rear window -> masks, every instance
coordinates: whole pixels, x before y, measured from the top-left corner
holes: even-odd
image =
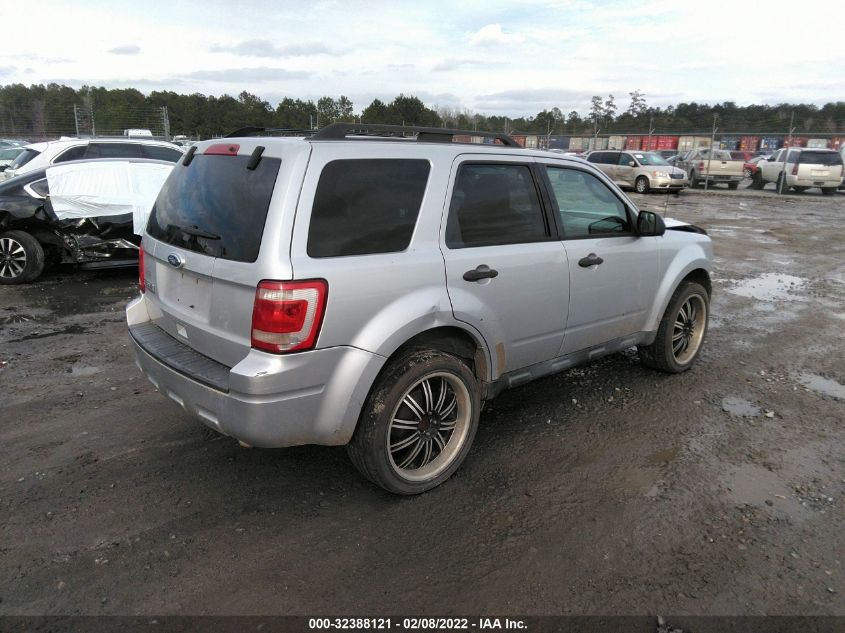
[[[8,170],[15,170],[25,165],[41,153],[40,152],[32,149],[24,149],[8,166]]]
[[[176,162],[183,156],[182,152],[174,148],[170,148],[161,146],[143,145],[141,147],[142,156],[145,158],[162,160],[170,162]]]
[[[178,162],[158,196],[150,216],[147,231],[152,237],[176,246],[233,261],[254,262],[257,258],[270,201],[282,159],[263,157],[254,170],[246,169],[250,156],[205,156],[198,153],[187,167]]]
[[[53,163],[58,163],[82,159],[85,157],[87,149],[87,145],[77,145],[79,146],[72,147],[59,154],[53,161]]]
[[[798,162],[801,164],[813,164],[829,166],[842,165],[843,161],[841,155],[837,152],[804,151],[800,154]]]
[[[135,143],[100,143],[90,142],[84,158],[94,159],[97,158],[141,158],[140,145]]]
[[[430,169],[429,161],[416,159],[349,159],[332,161],[324,167],[319,180],[312,209],[307,246],[308,256],[317,258],[397,252],[405,250],[409,245],[423,198]]]

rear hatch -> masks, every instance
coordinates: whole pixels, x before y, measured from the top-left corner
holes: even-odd
[[[265,139],[235,139],[230,143],[205,143],[198,146],[195,154],[177,163],[161,191],[151,212],[144,238],[147,306],[156,325],[200,353],[231,368],[249,353],[252,314],[257,284],[264,278],[290,279],[289,243],[291,218],[284,222],[284,208],[296,204],[288,199],[290,169],[280,170],[285,158],[285,145]],[[299,141],[287,141],[289,154],[307,154],[310,144]],[[268,145],[255,165],[254,153],[259,145]]]
[[[807,150],[800,153],[798,160],[796,177],[801,180],[813,181],[815,184],[829,186],[837,184],[842,175],[842,156],[836,151],[815,151]]]

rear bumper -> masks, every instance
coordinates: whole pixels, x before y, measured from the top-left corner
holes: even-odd
[[[788,175],[786,181],[789,186],[808,187],[813,187],[838,188],[843,182],[841,178],[820,178],[815,180]]]
[[[703,175],[699,176],[699,179],[704,180],[708,180],[715,183],[722,182],[740,182],[744,179],[744,175],[726,175],[715,174],[711,175]]]
[[[355,429],[360,412],[372,384],[385,361],[383,357],[353,347],[338,347],[286,355],[275,355],[253,350],[235,367],[227,368],[194,352],[162,331],[151,333],[151,323],[137,323],[136,313],[130,317],[130,339],[139,368],[158,390],[209,427],[254,446],[279,447],[307,444],[340,445],[348,443]],[[127,313],[137,308],[140,299],[127,307]],[[163,339],[156,345],[155,336],[169,337],[170,341]],[[146,327],[146,336],[139,330]],[[173,348],[173,344],[181,346],[180,350]]]

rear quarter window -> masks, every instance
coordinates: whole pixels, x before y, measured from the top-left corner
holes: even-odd
[[[319,258],[398,252],[408,247],[415,227],[430,171],[430,162],[420,159],[344,159],[330,162],[325,165],[319,179],[312,208],[306,252],[310,257]]]

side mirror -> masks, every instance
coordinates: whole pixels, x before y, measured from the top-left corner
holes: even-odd
[[[647,211],[640,211],[637,220],[637,233],[640,237],[657,236],[662,236],[666,230],[665,224],[661,216],[655,213]]]
[[[637,164],[633,161],[628,161],[628,166],[633,167],[637,166],[635,165]]]

